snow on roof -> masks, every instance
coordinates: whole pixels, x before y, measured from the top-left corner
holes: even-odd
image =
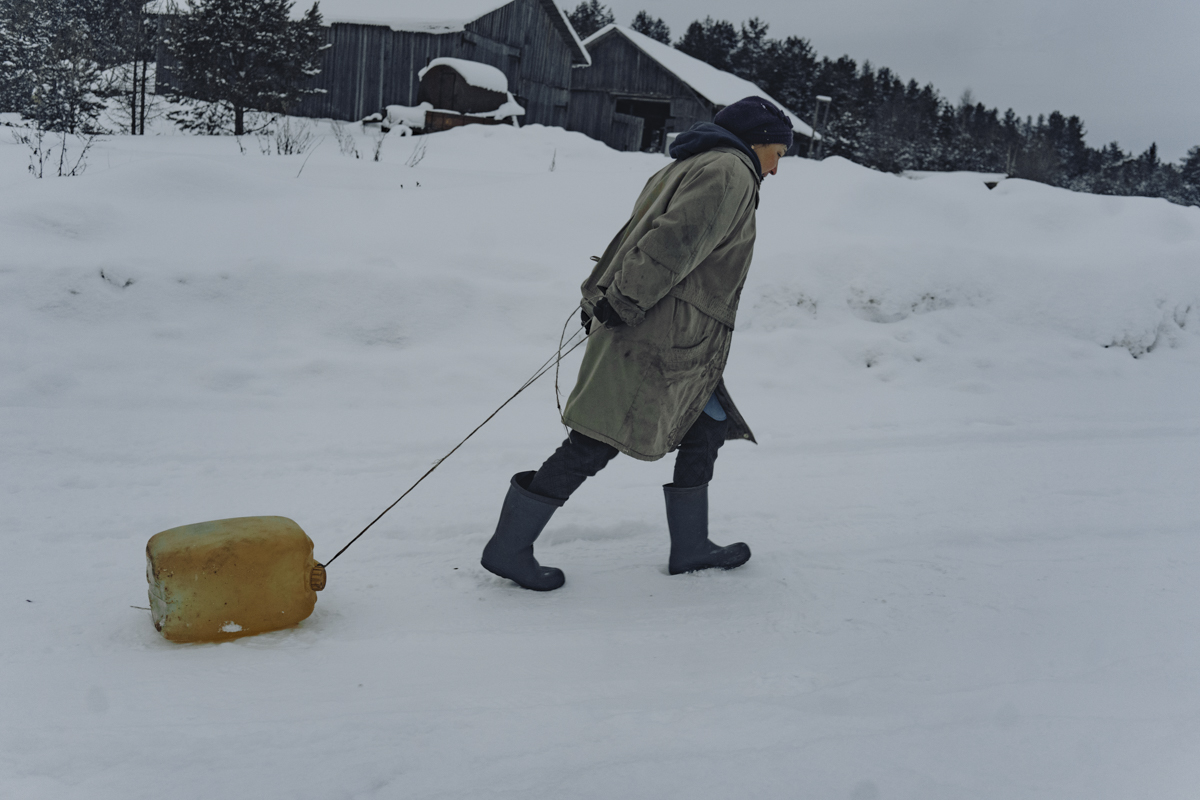
[[[584,56],[584,63],[580,64],[576,63],[571,66],[576,67],[590,67],[592,63],[591,55],[571,23],[564,8],[560,7],[555,3],[551,3],[558,12],[561,21],[570,35],[579,52]]]
[[[771,101],[781,109],[792,122],[794,132],[812,138],[813,130],[796,115],[753,83],[705,63],[674,48],[628,28],[611,23],[584,40],[583,44],[587,46],[612,33],[618,33],[624,36],[647,55],[715,105],[726,106],[749,96],[759,96]]]
[[[513,0],[320,0],[319,8],[325,24],[343,23],[384,26],[400,31],[435,33],[447,33],[461,31],[470,23],[515,1]],[[575,46],[580,66],[591,65],[590,55],[571,25],[564,11],[552,0],[539,0],[549,15],[556,15],[560,30]],[[292,8],[291,17],[298,19],[311,7],[311,0],[297,0]]]
[[[428,71],[437,66],[446,66],[456,71],[465,80],[468,85],[500,93],[507,93],[508,89],[507,78],[503,72],[495,67],[475,61],[446,57],[440,57],[434,59],[425,67],[418,72],[418,79],[423,78]]]
[[[440,33],[460,31],[469,23],[508,4],[514,0],[320,0],[319,8],[325,24],[344,23],[387,26],[395,30]],[[292,9],[292,15],[299,18],[311,5],[310,0],[297,0]]]

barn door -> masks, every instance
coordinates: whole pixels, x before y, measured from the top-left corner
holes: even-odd
[[[613,112],[609,134],[604,140],[607,145],[617,150],[624,151],[636,151],[641,149],[644,122],[641,117]]]
[[[662,152],[664,148],[666,129],[671,116],[671,105],[669,101],[654,100],[641,98],[616,98],[615,112],[620,115],[632,115],[642,119],[642,136],[637,146],[632,149],[648,152]]]

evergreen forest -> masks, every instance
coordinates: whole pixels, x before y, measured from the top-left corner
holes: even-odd
[[[779,39],[768,36],[769,25],[755,17],[738,25],[709,17],[692,22],[675,42],[666,23],[641,10],[629,27],[716,67],[749,80],[806,120],[813,120],[818,95],[832,98],[823,155],[837,155],[874,169],[896,173],[908,170],[950,171],[961,170],[1000,173],[1078,191],[1112,195],[1161,197],[1183,205],[1200,205],[1200,146],[1193,147],[1179,164],[1162,161],[1154,144],[1141,154],[1126,153],[1116,141],[1097,148],[1087,144],[1084,120],[1058,112],[1021,117],[1011,109],[989,108],[966,92],[956,103],[942,96],[934,86],[904,79],[890,69],[844,55],[836,59],[818,55],[807,39],[795,36]],[[616,20],[610,9],[596,0],[586,0],[567,14],[583,37]]]

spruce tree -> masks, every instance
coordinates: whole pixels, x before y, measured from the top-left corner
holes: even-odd
[[[758,85],[788,108],[807,117],[811,115],[816,93],[814,89],[817,71],[817,58],[808,40],[792,36],[782,41],[772,40],[768,42],[763,56],[764,62],[758,69]]]
[[[647,11],[643,10],[638,12],[631,24],[632,29],[664,44],[670,44],[670,29],[661,18],[652,18]]]
[[[762,73],[768,66],[768,53],[771,44],[767,37],[768,25],[756,17],[742,23],[736,47],[730,56],[730,70],[738,76],[756,83],[761,83]]]
[[[586,38],[608,25],[615,22],[615,17],[610,8],[601,4],[598,0],[584,0],[572,11],[567,12],[567,16],[580,38]]]
[[[193,108],[192,113],[174,118],[185,128],[214,130],[221,123],[214,120],[214,112],[226,112],[232,119],[234,135],[245,134],[245,112],[254,110],[277,114],[284,113],[308,90],[304,88],[305,81],[318,73],[323,38],[319,8],[316,2],[298,22],[289,19],[292,0],[188,0],[188,12],[173,20],[165,39],[165,47],[176,63],[170,73],[170,91],[186,99],[212,104],[217,108]]]
[[[45,54],[51,45],[51,32],[47,26],[40,23],[35,0],[0,0],[0,112],[19,112],[29,103]]]
[[[683,37],[675,44],[676,48],[689,55],[722,70],[731,71],[733,64],[733,55],[739,44],[738,32],[729,21],[714,21],[710,15],[703,21],[694,21],[690,24]]]
[[[1180,177],[1187,203],[1200,206],[1200,144],[1189,149],[1187,154],[1183,160],[1180,169]]]
[[[102,104],[96,93],[100,70],[97,60],[97,24],[86,15],[87,4],[76,0],[0,0],[0,105],[4,110],[17,111],[43,129],[74,134],[99,132],[98,119]]]

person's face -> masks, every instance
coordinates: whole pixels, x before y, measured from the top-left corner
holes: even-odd
[[[755,144],[751,146],[758,157],[763,177],[776,174],[780,159],[785,155],[788,149],[786,145],[775,143],[770,144]]]

